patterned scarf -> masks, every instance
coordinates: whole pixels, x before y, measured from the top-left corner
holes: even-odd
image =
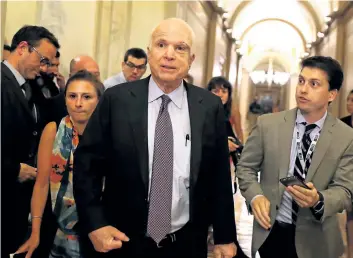
[[[76,232],[72,229],[77,222],[77,214],[75,202],[73,195],[72,183],[73,159],[73,154],[79,142],[78,134],[73,125],[69,115],[62,119],[58,128],[53,147],[51,160],[52,168],[50,176],[50,186],[53,212],[56,216],[60,228],[65,234],[72,235],[76,235]]]

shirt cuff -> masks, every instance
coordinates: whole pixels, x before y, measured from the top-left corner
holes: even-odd
[[[252,205],[253,201],[258,197],[262,196],[264,195],[257,195],[253,197],[250,204]]]

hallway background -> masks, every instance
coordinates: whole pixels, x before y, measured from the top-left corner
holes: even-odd
[[[344,69],[345,79],[339,97],[330,105],[331,112],[338,117],[346,116],[346,97],[353,87],[353,1],[317,0],[303,1],[291,0],[273,1],[255,0],[251,1],[229,0],[218,1],[1,1],[1,44],[10,44],[13,34],[21,27],[26,24],[45,26],[57,36],[61,45],[60,71],[67,78],[69,71],[69,62],[75,56],[82,54],[92,56],[99,64],[103,80],[119,72],[125,51],[133,46],[146,49],[149,43],[149,35],[158,22],[168,17],[178,17],[184,19],[194,29],[196,36],[194,47],[196,58],[190,70],[195,85],[205,87],[212,77],[222,75],[229,79],[233,86],[233,98],[235,105],[239,106],[245,139],[257,117],[249,112],[249,106],[255,97],[273,102],[278,111],[295,107],[295,89],[299,72],[299,63],[305,57],[312,55],[321,55],[330,56],[338,60]],[[243,214],[243,207],[238,205],[235,213]],[[342,214],[342,233],[345,227],[345,216]]]

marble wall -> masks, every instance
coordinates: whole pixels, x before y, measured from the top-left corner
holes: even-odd
[[[95,54],[97,31],[96,25],[97,15],[97,3],[92,1],[90,2],[49,1],[39,2],[40,11],[38,24],[46,27],[57,36],[61,45],[61,72],[67,77],[69,73],[69,64],[72,58],[78,55],[88,55],[95,58]],[[81,13],[83,15],[77,15]]]
[[[5,27],[4,35],[7,42],[11,42],[13,36],[22,26],[26,24],[31,25],[37,23],[38,11],[38,2],[32,1],[6,1],[6,10],[5,23],[1,25]]]
[[[236,46],[237,45],[233,44],[230,51],[230,58],[229,73],[228,77],[231,84],[235,87],[236,87],[236,83],[237,71],[238,67],[237,66],[237,62],[238,56],[236,50]]]
[[[100,67],[102,80],[121,71],[121,64],[126,50],[132,47],[138,47],[147,50],[152,30],[161,20],[171,17],[179,17],[185,20],[194,30],[196,34],[193,50],[196,57],[190,71],[196,85],[204,87],[212,76],[220,74],[225,75],[224,65],[227,53],[227,42],[221,27],[221,22],[217,21],[216,32],[210,32],[212,9],[210,4],[202,1],[16,1],[7,2],[6,19],[2,25],[5,29],[4,34],[9,42],[14,34],[23,24],[40,25],[45,26],[56,35],[61,45],[61,61],[60,70],[66,78],[69,73],[69,64],[72,58],[78,55],[89,55],[96,59]],[[144,76],[150,75],[149,68]],[[209,39],[215,35],[218,39]],[[231,69],[235,69],[234,64]]]
[[[346,97],[349,91],[353,89],[353,74],[349,71],[353,71],[353,7],[347,12],[346,12],[344,16],[340,17],[333,23],[329,33],[324,39],[320,45],[318,49],[318,54],[332,57],[338,60],[341,64],[344,71],[344,82],[338,96],[335,101],[331,104],[330,109],[333,114],[338,117],[342,117],[347,115],[346,106]]]
[[[336,56],[337,50],[336,52],[337,34],[337,23],[334,23],[329,33],[323,40],[319,47],[319,53],[317,54],[328,56],[335,58]]]
[[[11,41],[13,35],[19,28],[26,24],[45,26],[57,36],[61,45],[61,71],[67,78],[69,71],[69,62],[75,56],[81,54],[89,55],[96,59],[101,69],[101,78],[104,79],[121,71],[121,65],[125,51],[132,47],[139,47],[147,50],[152,30],[161,20],[171,17],[180,17],[186,20],[197,33],[195,44],[196,59],[190,71],[194,78],[196,84],[204,86],[205,82],[205,68],[208,60],[206,48],[207,44],[209,18],[203,3],[192,1],[185,2],[153,1],[16,1],[7,2],[6,19],[3,24],[5,38]],[[145,75],[149,75],[149,69]]]
[[[97,41],[96,58],[100,65],[102,78],[106,78],[121,71],[121,63],[123,60],[125,51],[129,48],[130,38],[130,25],[132,2],[116,1],[103,1],[99,2],[98,13],[99,18],[97,22],[98,31],[96,41]]]
[[[97,22],[98,32],[96,57],[101,67],[102,78],[106,78],[120,72],[125,52],[130,48],[137,47],[144,49],[146,52],[150,39],[150,35],[155,26],[163,19],[176,16],[176,4],[173,2],[151,1],[103,1],[98,3],[99,17]],[[145,72],[145,76],[149,75],[149,69]]]
[[[212,76],[226,76],[227,71],[226,70],[227,49],[227,40],[226,36],[223,31],[222,26],[222,21],[220,18],[217,20],[216,33],[215,54],[213,64],[213,72]]]
[[[340,62],[338,54],[339,53],[339,49],[337,47],[337,42],[339,34],[338,33],[338,24],[336,20],[331,26],[330,32],[329,33],[323,40],[318,49],[318,55],[329,56],[333,58],[338,60]],[[340,100],[339,96],[330,104],[329,109],[329,111],[335,116],[339,117],[339,106]]]
[[[96,35],[97,2],[92,1],[84,1],[86,2],[72,1],[12,1],[7,3],[5,31],[5,37],[11,40],[16,31],[24,25],[39,25],[44,26],[50,30],[58,39],[61,45],[61,64],[60,69],[64,76],[68,76],[69,70],[69,63],[72,58],[79,54],[86,54],[95,57]]]
[[[344,30],[344,54],[343,65],[345,73],[345,77],[343,86],[341,90],[340,116],[344,116],[348,115],[346,108],[346,97],[353,88],[353,32],[353,7],[346,15],[343,22]]]
[[[9,41],[6,39],[5,41],[5,26],[6,18],[7,2],[5,1],[1,1],[1,6],[0,4],[1,10],[1,37],[0,35],[1,41],[1,45],[2,47],[4,43],[9,44]],[[1,60],[3,59],[2,55],[2,51],[0,51],[1,52],[0,55]]]
[[[207,8],[204,3],[196,1],[181,1],[179,3],[178,16],[186,21],[193,29],[196,35],[194,44],[192,50],[195,55],[195,60],[193,63],[189,72],[194,80],[194,84],[201,87],[206,87],[207,83],[207,73],[206,75],[207,62],[209,61],[210,57],[207,52],[208,46],[208,40],[210,21],[209,13],[207,12]]]

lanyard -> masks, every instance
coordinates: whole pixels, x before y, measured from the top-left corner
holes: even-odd
[[[306,155],[305,160],[304,159],[302,149],[301,147],[302,143],[302,139],[300,139],[300,135],[299,130],[298,123],[296,123],[296,133],[297,137],[296,138],[296,142],[297,154],[299,158],[299,160],[304,171],[304,176],[305,176],[308,169],[308,167],[306,167],[306,162],[310,157],[314,151],[320,135],[321,131],[321,130],[315,135],[313,140],[312,140]],[[303,136],[304,138],[304,135]]]

